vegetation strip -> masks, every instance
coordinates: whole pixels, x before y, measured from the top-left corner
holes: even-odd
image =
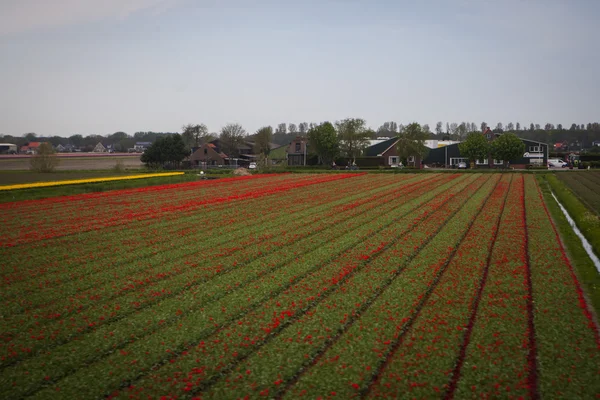
[[[501,208],[501,212],[498,216],[491,240],[491,243],[481,278],[473,302],[463,338],[460,347],[457,360],[452,372],[449,386],[443,398],[450,400],[453,399],[461,373],[466,355],[466,349],[468,348],[483,291],[487,282],[494,246],[496,242],[500,225],[508,197],[509,190],[507,190]]]

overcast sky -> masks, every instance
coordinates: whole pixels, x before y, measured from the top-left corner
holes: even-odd
[[[251,133],[265,124],[333,121],[349,117],[363,117],[374,130],[385,121],[428,123],[433,130],[436,122],[500,122],[581,124],[600,120],[600,22],[600,0],[178,0],[0,0],[0,134],[20,135],[33,131],[39,135],[110,134],[116,131],[179,131],[184,123],[205,123],[214,133],[227,123],[238,122]]]

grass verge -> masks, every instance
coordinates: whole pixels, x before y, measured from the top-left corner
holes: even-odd
[[[566,218],[551,194],[551,189],[577,224],[580,230],[579,220],[585,220],[588,216],[590,212],[585,207],[569,190],[565,185],[550,173],[542,176],[538,176],[538,181],[548,208],[554,220],[559,231],[569,257],[576,268],[581,282],[585,288],[586,293],[597,315],[600,315],[600,275],[584,248],[580,240],[570,226]],[[589,241],[594,236],[589,236],[589,232],[596,237],[596,243],[600,237],[600,222],[596,221],[595,231],[582,232]]]

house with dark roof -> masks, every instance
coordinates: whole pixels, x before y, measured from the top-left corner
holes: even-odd
[[[363,151],[364,157],[378,157],[382,159],[382,164],[387,167],[397,167],[401,162],[397,149],[398,137],[388,139],[384,140],[375,140],[371,141],[372,144]]]
[[[216,144],[209,142],[211,143],[206,143],[199,147],[192,149],[192,153],[190,157],[190,160],[194,166],[221,166],[229,164],[229,157],[224,153],[217,148]]]

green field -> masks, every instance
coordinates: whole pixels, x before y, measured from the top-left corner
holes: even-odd
[[[450,173],[404,174],[298,174],[255,175],[14,202],[0,204],[6,221],[0,229],[1,268],[0,397],[10,399],[164,398],[168,399],[305,398],[594,398],[600,395],[600,342],[594,307],[587,303],[585,290],[563,248],[542,191],[534,174]]]

